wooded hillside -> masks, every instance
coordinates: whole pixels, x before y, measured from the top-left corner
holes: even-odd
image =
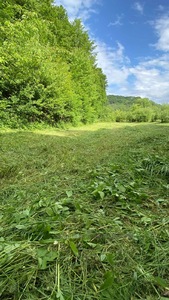
[[[153,101],[146,98],[136,97],[130,96],[108,95],[107,98],[107,105],[104,111],[104,116],[105,120],[109,120],[119,122],[127,121],[128,122],[150,122],[159,121],[163,123],[165,123],[169,122],[169,104],[158,104]]]
[[[154,106],[159,107],[159,104],[155,103],[155,102],[148,99],[143,98],[135,96],[129,96],[111,95],[107,95],[108,103],[108,104],[113,105],[111,106],[115,109],[118,109],[123,108],[127,110],[128,109],[133,105],[136,104],[143,104],[141,105],[145,107],[150,106]]]
[[[15,126],[19,124],[27,124],[31,122],[45,122],[51,124],[56,124],[60,122],[71,122],[75,124],[79,122],[87,123],[93,121],[98,118],[103,107],[106,101],[106,78],[101,69],[97,67],[94,51],[94,44],[90,39],[83,27],[80,20],[76,20],[71,23],[68,19],[67,13],[63,7],[54,5],[52,0],[5,0],[0,2],[0,110],[1,124],[5,124]]]

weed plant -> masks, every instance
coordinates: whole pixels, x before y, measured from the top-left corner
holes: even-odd
[[[52,129],[28,131],[0,131],[0,138],[0,271],[0,299],[5,300],[57,300],[163,300],[169,298],[169,219],[168,215],[169,197],[169,126],[160,124],[129,125],[125,124],[97,124],[86,127],[66,130],[56,130]]]

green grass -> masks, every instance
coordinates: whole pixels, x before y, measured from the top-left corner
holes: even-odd
[[[0,130],[0,137],[0,287],[0,299],[5,300],[53,300],[57,299],[64,300],[140,300],[164,300],[168,294],[169,284],[168,270],[169,266],[169,219],[168,215],[169,201],[169,126],[160,124],[121,124],[100,123],[92,125],[64,130],[44,130],[24,131]]]

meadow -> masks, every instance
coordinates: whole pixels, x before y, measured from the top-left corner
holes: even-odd
[[[77,128],[32,130],[0,130],[0,271],[0,300],[7,300],[117,300],[163,300],[169,298],[169,165],[169,125],[154,123],[135,124],[119,123],[98,123]]]

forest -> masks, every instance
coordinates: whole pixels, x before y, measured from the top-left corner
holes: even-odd
[[[18,128],[27,127],[31,124],[47,124],[51,126],[56,126],[67,123],[75,126],[84,123],[92,123],[98,120],[104,121],[125,122],[151,122],[158,121],[164,123],[169,122],[169,104],[160,105],[146,98],[136,97],[128,97],[112,95],[106,96],[107,79],[103,73],[102,69],[97,66],[97,55],[95,52],[95,42],[91,41],[87,32],[79,19],[70,22],[66,11],[63,7],[54,5],[52,0],[6,0],[0,3],[0,121],[0,127]]]
[[[149,98],[133,97],[129,96],[127,97],[116,95],[108,95],[107,98],[107,105],[106,105],[102,116],[103,120],[107,121],[122,122],[155,122],[168,123],[169,121],[169,104],[158,104],[153,101],[148,99]]]
[[[0,113],[0,123],[15,128],[29,123],[44,122],[53,125],[64,122],[68,122],[75,124],[80,122],[85,123],[92,122],[99,117],[106,101],[106,78],[101,69],[97,67],[96,61],[96,57],[94,52],[95,46],[93,41],[91,41],[80,20],[69,21],[65,9],[61,6],[54,5],[52,0],[6,0],[0,2]]]

